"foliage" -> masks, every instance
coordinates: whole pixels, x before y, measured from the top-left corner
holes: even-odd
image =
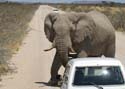
[[[82,11],[87,12],[92,10],[96,10],[99,11],[103,13],[109,18],[116,30],[120,30],[125,31],[125,7],[123,6],[109,6],[101,5],[103,6],[99,5],[66,5],[62,4],[64,5],[56,5],[56,7],[62,10],[70,12],[68,11],[84,12]]]
[[[28,31],[27,32],[28,23],[31,19],[34,13],[38,6],[39,5],[33,5],[19,4],[1,3],[0,6],[0,75],[6,72],[8,72],[9,69],[7,61],[12,57],[12,54],[16,52],[21,44],[22,41]]]

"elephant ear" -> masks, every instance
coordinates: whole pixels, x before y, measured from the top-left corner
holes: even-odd
[[[96,28],[96,25],[94,21],[91,16],[90,16],[86,13],[80,13],[76,23],[77,24],[76,27],[75,33],[75,37],[74,41],[78,43],[79,43],[85,40],[86,39],[92,40],[94,36],[94,33],[96,32],[94,32]]]
[[[55,32],[53,28],[53,25],[56,20],[58,13],[52,13],[48,14],[45,18],[44,23],[44,31],[47,39],[51,42],[53,42],[55,36]]]
[[[88,16],[88,20],[89,26],[88,24],[89,34],[90,32],[89,37],[92,41],[92,39],[95,39],[96,35],[97,32],[95,31],[99,28],[97,28],[96,23],[93,18],[89,15],[86,16]]]

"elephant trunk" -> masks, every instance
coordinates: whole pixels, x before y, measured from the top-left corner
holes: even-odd
[[[56,50],[61,61],[61,62],[63,65],[65,67],[68,61],[68,56],[71,52],[71,54],[74,53],[72,54],[76,53],[72,47],[72,43],[71,42],[70,37],[64,37],[66,38],[60,37],[56,37],[53,42],[52,47],[49,48],[44,50],[45,51],[49,51],[53,49],[54,48],[56,48]]]
[[[56,46],[56,51],[57,51],[60,59],[63,66],[65,67],[68,61],[68,52],[69,48],[67,46],[64,41],[64,39],[62,39],[55,41],[56,43],[55,48]]]

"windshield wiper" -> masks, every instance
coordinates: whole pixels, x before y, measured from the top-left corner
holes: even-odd
[[[79,84],[74,84],[78,86],[80,85],[86,84],[90,84],[98,89],[102,89],[104,88],[92,82],[82,82]],[[83,84],[81,84],[81,83],[82,83]]]
[[[99,89],[103,89],[104,88],[92,82],[86,82],[93,85],[94,86]]]

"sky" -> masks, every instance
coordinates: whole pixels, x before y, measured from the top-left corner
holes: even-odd
[[[82,1],[82,0],[8,0],[8,1],[18,1],[18,2],[52,2],[55,3],[55,2],[73,2],[73,1]],[[125,0],[110,0],[110,1],[121,2],[121,3],[125,3]],[[101,1],[101,0],[85,0],[85,1]],[[105,1],[109,1],[109,0],[105,0]],[[102,0],[103,2],[104,0]],[[84,0],[83,1],[84,1]]]

